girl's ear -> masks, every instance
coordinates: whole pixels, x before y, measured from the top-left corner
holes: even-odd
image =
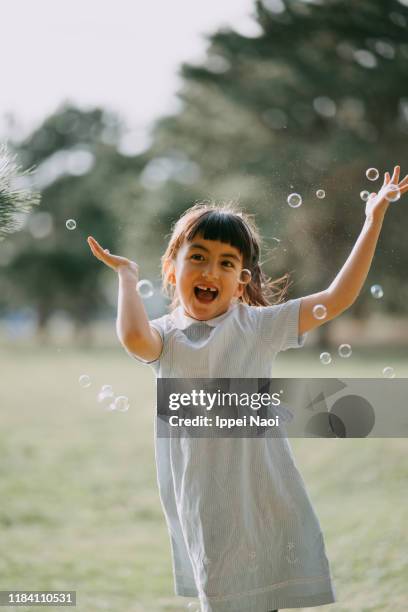
[[[175,272],[175,268],[174,263],[172,259],[166,259],[164,263],[164,269],[169,283],[173,285],[177,284],[176,283]]]

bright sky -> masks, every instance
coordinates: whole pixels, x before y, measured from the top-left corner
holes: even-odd
[[[0,138],[5,136],[6,114],[11,112],[16,116],[18,130],[22,134],[36,126],[65,99],[85,108],[97,105],[120,112],[131,129],[137,130],[146,126],[155,118],[175,108],[175,93],[180,83],[176,72],[182,61],[197,61],[203,57],[206,44],[203,34],[212,32],[223,25],[229,25],[247,35],[256,34],[257,27],[251,16],[254,4],[253,0],[207,0],[203,3],[192,0],[49,0],[3,0],[0,45],[2,91],[0,97]]]

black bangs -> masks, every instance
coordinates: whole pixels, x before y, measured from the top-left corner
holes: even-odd
[[[244,266],[253,265],[255,257],[250,231],[243,220],[234,213],[215,211],[207,211],[201,215],[191,227],[186,235],[187,241],[192,241],[195,236],[199,234],[204,240],[217,240],[229,244],[237,249],[243,254]]]

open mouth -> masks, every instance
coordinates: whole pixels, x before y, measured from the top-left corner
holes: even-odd
[[[202,303],[209,303],[215,300],[218,295],[218,289],[210,287],[206,287],[205,285],[199,285],[194,288],[194,292],[197,299]]]

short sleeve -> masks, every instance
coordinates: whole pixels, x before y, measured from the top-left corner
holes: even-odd
[[[266,343],[276,352],[283,351],[292,348],[299,348],[304,345],[307,335],[306,333],[299,335],[299,314],[301,298],[297,298],[280,304],[264,307],[259,307],[257,315],[257,329],[259,336],[261,342]]]
[[[152,361],[146,361],[142,359],[130,351],[125,347],[125,349],[129,356],[146,365],[150,365],[154,367],[158,364],[162,356],[166,349],[166,332],[165,334],[166,326],[166,322],[167,317],[165,316],[160,318],[149,321],[150,326],[157,330],[160,334],[163,344],[161,353],[158,358]]]

